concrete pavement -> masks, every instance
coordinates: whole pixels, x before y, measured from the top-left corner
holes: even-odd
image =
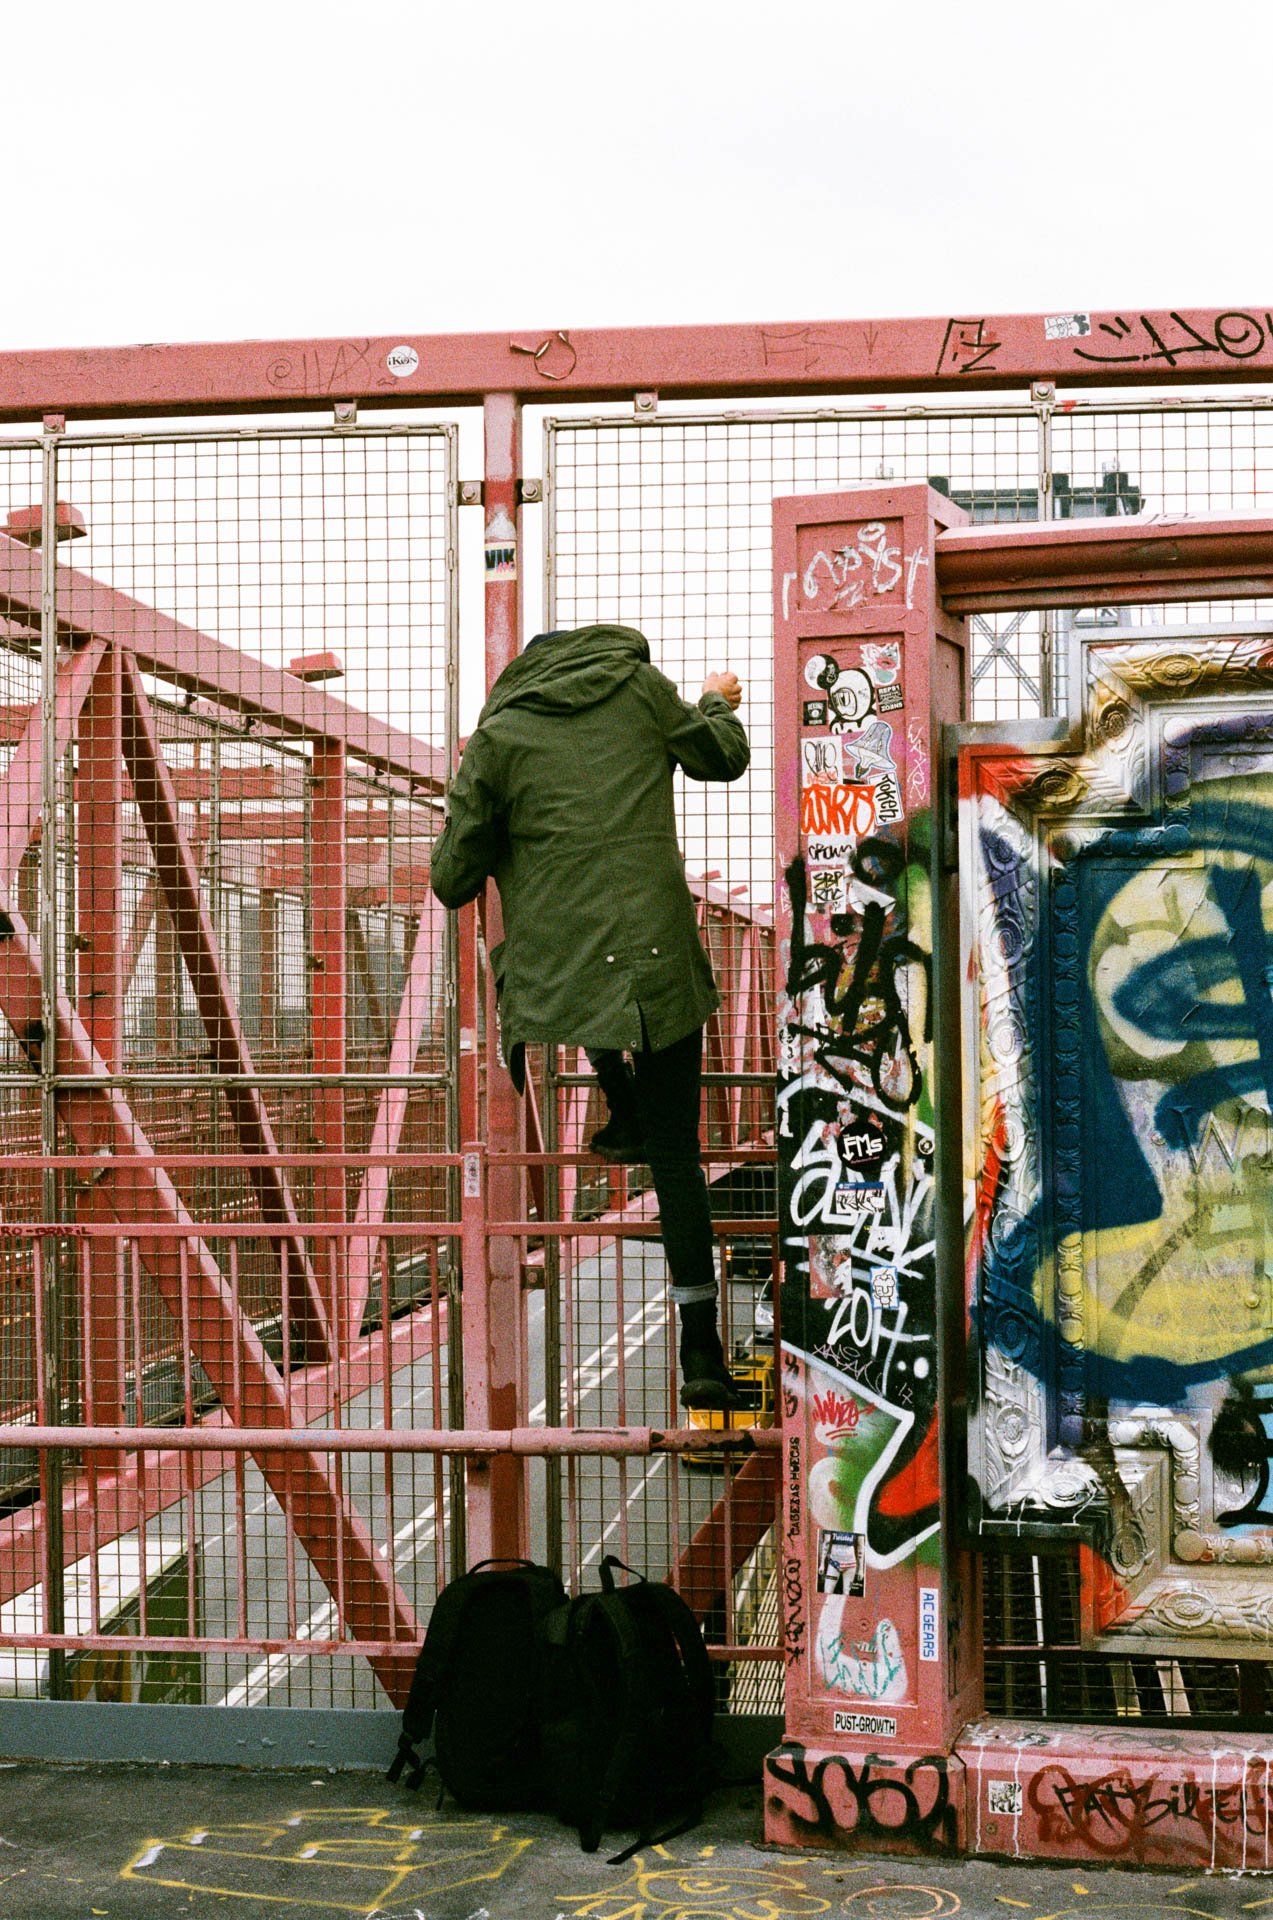
[[[388,1920],[813,1920],[1085,1920],[1161,1920],[1197,1915],[1273,1920],[1273,1877],[1210,1877],[1200,1869],[1169,1874],[822,1853],[779,1854],[760,1846],[761,1806],[755,1786],[720,1789],[696,1830],[618,1866],[580,1852],[574,1834],[543,1815],[475,1816],[387,1783],[376,1773],[168,1766],[18,1763],[0,1767],[0,1920],[269,1920],[334,1920],[353,1914]]]

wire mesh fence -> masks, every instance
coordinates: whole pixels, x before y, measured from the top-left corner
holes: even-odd
[[[455,439],[446,429],[303,430],[237,434],[129,434],[0,445],[0,859],[19,929],[0,968],[0,1230],[0,1351],[3,1420],[184,1422],[232,1402],[235,1345],[210,1319],[220,1285],[307,1416],[398,1426],[452,1422],[455,1359],[439,1312],[453,1267],[456,1125],[455,953],[426,872],[456,733]],[[692,699],[709,671],[728,666],[745,682],[751,770],[727,791],[681,782],[681,839],[724,1004],[708,1035],[705,1134],[731,1348],[761,1422],[773,1422],[772,918],[773,826],[771,503],[774,495],[926,480],[977,520],[1269,509],[1273,403],[999,405],[548,422],[547,626],[613,619],[647,634],[655,662]],[[86,1695],[355,1705],[379,1698],[365,1655],[339,1651],[346,1630],[283,1493],[249,1459],[166,1457],[159,1442],[128,1463],[13,1449],[0,1460],[0,1493],[15,1549],[0,1627],[0,1692],[49,1684]],[[547,1060],[538,1078],[550,1170],[540,1219],[595,1226],[593,1239],[527,1235],[527,1419],[567,1427],[669,1422],[677,1412],[665,1274],[641,1171],[598,1174],[583,1151],[600,1111],[580,1059]],[[621,1459],[573,1455],[530,1468],[531,1534],[578,1584],[608,1549],[696,1591],[734,1710],[775,1711],[782,1696],[765,1465],[706,1455]],[[1021,1602],[992,1611],[987,1703],[1006,1713],[1059,1702],[1140,1712],[1248,1713],[1252,1680],[1179,1665],[1155,1676],[1074,1649],[1062,1621],[1021,1628]],[[358,1513],[417,1608],[427,1606],[453,1550],[458,1480],[434,1459],[331,1457],[305,1498]],[[973,616],[973,717],[1026,719],[1062,702],[1065,623],[1080,613]],[[94,1234],[112,1197],[188,1248],[165,1268],[125,1235]],[[327,1401],[304,1398],[334,1318],[366,1374],[325,1375]],[[1180,609],[1190,620],[1267,616],[1246,601]],[[428,1340],[402,1347],[400,1308],[423,1300]],[[98,1641],[130,1636],[150,1644],[132,1661]],[[73,1083],[90,1071],[112,1099],[86,1102]],[[61,1513],[62,1541],[37,1532],[38,1514]],[[361,1224],[334,1255],[330,1222]],[[1120,623],[1169,616],[1122,608]]]

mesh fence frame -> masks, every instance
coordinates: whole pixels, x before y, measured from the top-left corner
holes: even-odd
[[[44,820],[18,875],[17,899],[32,929],[51,890],[55,939],[39,959],[45,993],[61,993],[106,1058],[145,1144],[168,1168],[178,1201],[205,1230],[199,1241],[296,1395],[304,1384],[294,1335],[303,1266],[321,1293],[337,1269],[330,1238],[304,1236],[304,1222],[353,1218],[394,1042],[405,1106],[384,1216],[412,1227],[382,1239],[365,1280],[364,1340],[333,1380],[338,1423],[446,1425],[452,1408],[443,1302],[454,1256],[428,1229],[453,1217],[452,1175],[436,1163],[457,1141],[456,1046],[445,980],[453,962],[445,914],[428,891],[428,855],[456,735],[455,431],[432,427],[66,437],[53,449],[54,493],[84,518],[85,534],[57,547],[58,662],[97,635],[138,662],[132,699],[170,776],[173,804],[161,845],[129,778],[117,783],[118,739],[93,748],[82,719],[45,762]],[[159,1583],[166,1634],[323,1640],[328,1593],[252,1463],[183,1479],[183,1497],[155,1499],[156,1469],[142,1452],[117,1480],[98,1459],[64,1456],[48,1469],[99,1489],[89,1533],[72,1526],[64,1561],[94,1620],[111,1601],[121,1636],[145,1631],[147,1583]],[[8,1420],[102,1418],[160,1426],[216,1407],[186,1321],[194,1309],[160,1293],[149,1254],[124,1231],[86,1243],[13,1241],[0,1283],[19,1309],[7,1317],[3,1385]],[[450,1472],[428,1458],[333,1459],[329,1473],[350,1495],[420,1615],[447,1574]],[[93,1176],[66,1113],[51,1133],[30,1066],[5,1024],[0,1067],[28,1081],[4,1094],[0,1203],[15,1221],[91,1217]],[[385,1703],[364,1658],[338,1655],[261,1662],[229,1653],[196,1659],[198,1696],[300,1705]],[[277,1230],[222,1239],[217,1229],[265,1220],[270,1207],[244,1158],[242,1081],[249,1081],[299,1228],[283,1253]],[[0,631],[8,743],[40,707],[39,608]],[[0,516],[40,506],[46,447],[0,447]],[[6,1455],[0,1497],[20,1523],[24,1501],[57,1493],[30,1454]],[[61,1683],[74,1695],[137,1697],[148,1655],[124,1683],[113,1655],[95,1679],[73,1658]],[[396,1314],[424,1301],[434,1347],[390,1361]],[[318,1018],[326,939],[343,911],[348,975]],[[111,928],[123,951],[122,978],[110,986],[88,929]],[[196,879],[181,925],[170,887],[179,841]],[[260,675],[284,689],[295,726],[261,718]],[[11,1644],[0,1646],[0,1692],[17,1690],[32,1666]],[[56,1352],[54,1400],[37,1401],[40,1345]],[[131,1598],[101,1568],[108,1549],[129,1566]],[[26,1567],[27,1603],[43,1608],[44,1562]],[[36,1326],[52,1274],[60,1326]],[[65,1172],[27,1168],[43,1151],[68,1156]],[[424,757],[407,766],[395,742],[413,738]],[[76,1063],[59,1057],[52,1066],[69,1093]],[[118,1020],[104,1026],[100,1002],[117,992]],[[138,1563],[148,1534],[158,1542],[150,1573]],[[142,1698],[184,1697],[159,1683]],[[53,849],[52,888],[38,864]],[[119,820],[114,851],[102,815]]]

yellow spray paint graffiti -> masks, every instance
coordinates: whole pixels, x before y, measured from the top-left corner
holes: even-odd
[[[418,1903],[457,1888],[500,1879],[533,1842],[487,1820],[417,1825],[382,1810],[326,1808],[295,1812],[276,1822],[247,1822],[209,1827],[192,1826],[173,1836],[144,1840],[122,1870],[120,1878],[182,1891],[214,1893],[285,1906],[328,1907],[334,1912],[371,1915],[389,1901]]]
[[[795,1869],[809,1862],[797,1860],[776,1868],[750,1868],[715,1859],[709,1846],[694,1860],[680,1863],[658,1845],[647,1854],[636,1854],[629,1876],[601,1893],[560,1897],[561,1912],[571,1920],[801,1920],[830,1911],[832,1902],[810,1890]]]

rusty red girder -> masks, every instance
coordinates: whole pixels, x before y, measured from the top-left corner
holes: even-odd
[[[1268,303],[1223,309],[1133,307],[1061,314],[955,315],[580,330],[559,326],[488,334],[386,336],[66,349],[0,354],[0,417],[25,421],[53,413],[102,418],[220,410],[277,412],[340,399],[396,407],[510,396],[539,402],[594,400],[641,391],[688,397],[969,389],[996,390],[1045,380],[1073,387],[1269,380],[1273,375],[1273,316]]]
[[[363,1178],[354,1220],[359,1235],[350,1238],[346,1265],[347,1317],[344,1338],[351,1343],[358,1338],[379,1246],[375,1236],[387,1217],[391,1182],[391,1167],[376,1162],[397,1152],[407,1111],[410,1088],[393,1084],[381,1089],[366,1151],[374,1158]],[[445,927],[440,916],[430,914],[420,921],[405,980],[386,1068],[386,1077],[397,1078],[412,1072],[432,1006],[432,983]]]
[[[214,699],[220,706],[263,721],[290,737],[339,742],[348,755],[435,792],[443,787],[447,773],[446,754],[400,729],[376,719],[210,635],[171,618],[84,573],[61,565],[57,572],[57,621],[60,640],[74,644],[101,638],[131,653],[141,669],[177,688]],[[38,624],[42,600],[40,553],[0,534],[0,614],[19,614]]]
[[[254,1066],[200,887],[198,867],[182,828],[179,806],[159,743],[154,718],[134,661],[122,653],[121,740],[133,795],[151,848],[156,876],[185,962],[217,1072],[251,1077]],[[224,1089],[225,1103],[245,1154],[245,1168],[267,1221],[287,1224],[297,1231],[286,1243],[299,1285],[290,1305],[311,1359],[327,1351],[334,1334],[304,1241],[285,1172],[270,1162],[279,1150],[259,1087],[232,1083]]]
[[[944,609],[953,613],[1082,606],[1098,600],[1103,604],[1129,604],[1269,596],[1273,591],[1273,518],[1210,515],[984,525],[943,531],[934,542],[936,576]]]

